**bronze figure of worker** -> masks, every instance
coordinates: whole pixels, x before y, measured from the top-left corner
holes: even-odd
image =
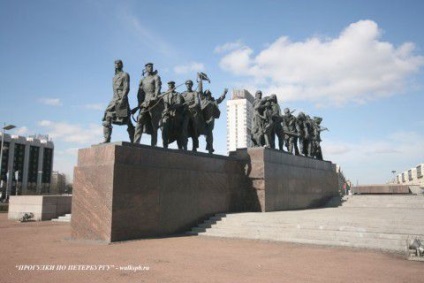
[[[122,60],[115,60],[115,75],[113,78],[113,97],[106,109],[103,118],[103,123],[104,143],[109,143],[111,139],[112,129],[112,124],[119,125],[127,125],[127,129],[129,136],[130,141],[133,142],[134,132],[134,127],[130,119],[130,108],[128,100],[128,95],[130,88],[130,77],[127,73],[123,71],[123,64]]]

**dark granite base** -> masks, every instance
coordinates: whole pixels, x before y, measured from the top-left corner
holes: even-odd
[[[97,146],[79,151],[78,164],[74,172],[73,214],[71,222],[73,238],[79,239],[102,240],[108,242],[147,237],[163,236],[185,231],[203,219],[217,213],[241,211],[243,186],[245,178],[243,168],[237,160],[221,156],[186,152],[125,143]]]
[[[307,158],[289,155],[278,151],[261,148],[244,149],[231,153],[230,157],[150,147],[122,142],[96,146],[79,150],[78,163],[74,171],[74,182],[71,225],[73,238],[109,242],[148,237],[165,236],[185,231],[213,214],[246,211],[268,211],[305,208],[317,206],[338,192],[337,176],[331,163]]]
[[[352,187],[352,192],[355,194],[408,194],[410,193],[409,186],[405,185],[362,185],[364,186],[360,186]]]
[[[334,166],[331,162],[318,160],[301,156],[296,156],[276,150],[260,148],[249,148],[247,149],[240,149],[230,154],[230,156],[238,158],[244,162],[246,169],[246,173],[249,178],[252,190],[256,192],[256,200],[253,200],[260,206],[254,207],[254,210],[263,212],[310,208],[322,206],[330,199],[338,194],[338,179]]]

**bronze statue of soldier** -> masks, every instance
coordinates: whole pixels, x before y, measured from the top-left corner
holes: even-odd
[[[307,115],[302,112],[300,112],[297,117],[297,123],[299,135],[299,139],[300,153],[307,157],[311,157],[312,149],[312,129],[310,121],[307,116]]]
[[[322,150],[320,145],[321,141],[321,132],[327,130],[328,132],[328,128],[324,127],[321,127],[322,118],[320,117],[314,117],[312,121],[313,136],[312,139],[312,156],[319,160],[323,160]]]
[[[273,122],[274,120],[273,128],[272,143],[275,148],[275,142],[274,140],[276,134],[278,141],[279,150],[284,151],[284,133],[282,125],[282,121],[281,110],[277,100],[277,96],[274,94],[272,94],[269,99],[269,100],[271,104],[272,116]]]
[[[157,132],[163,108],[163,102],[159,98],[161,87],[161,80],[158,72],[153,70],[153,63],[147,63],[144,70],[139,84],[139,88],[137,96],[139,113],[137,119],[137,123],[134,138],[134,143],[140,143],[143,131],[144,132],[151,135],[151,146],[157,146]]]
[[[210,90],[206,90],[203,95],[201,101],[201,107],[203,116],[205,123],[206,149],[211,155],[215,151],[213,147],[213,132],[215,120],[220,117],[220,111],[218,106],[224,99],[229,89],[225,88],[223,94],[217,99],[213,98],[212,94]]]
[[[285,140],[285,143],[287,150],[290,154],[299,155],[299,150],[297,144],[298,138],[299,136],[297,123],[296,118],[292,113],[289,108],[285,108],[284,111],[283,122],[282,122]]]
[[[262,117],[263,112],[264,108],[264,102],[262,99],[262,93],[259,89],[255,94],[255,98],[252,106],[253,106],[252,126],[251,139],[253,143],[254,146],[264,146],[265,144],[264,133],[264,120]]]
[[[260,145],[269,148],[275,148],[273,136],[274,138],[274,128],[273,111],[270,100],[267,96],[267,98],[262,99],[262,101],[260,109],[262,109],[262,114],[259,112],[256,114],[258,118],[262,120],[262,126],[261,133],[263,134],[264,144]]]
[[[163,106],[164,106],[161,118],[160,123],[162,134],[163,147],[167,149],[169,144],[176,140],[179,149],[187,150],[187,139],[186,132],[183,128],[183,124],[187,111],[187,107],[185,103],[184,98],[179,93],[175,91],[175,82],[171,80],[168,84],[168,90],[160,96],[162,96]]]
[[[185,135],[192,138],[192,151],[196,152],[199,145],[199,140],[198,138],[202,130],[204,122],[202,116],[200,105],[199,94],[196,90],[193,90],[193,81],[188,79],[185,83],[187,90],[182,93],[181,94],[184,99],[185,103],[187,106],[187,110],[186,115],[184,121],[183,130],[186,131]]]
[[[117,125],[127,125],[127,132],[128,132],[130,141],[133,142],[134,134],[134,127],[131,121],[130,116],[130,108],[128,100],[128,95],[130,88],[130,78],[129,74],[123,71],[123,64],[122,60],[115,60],[115,75],[113,78],[113,97],[111,101],[107,107],[105,111],[102,124],[103,126],[104,139],[103,143],[108,143],[111,141],[112,129],[112,124]]]

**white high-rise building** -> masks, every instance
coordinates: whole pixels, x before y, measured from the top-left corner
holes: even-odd
[[[246,90],[233,90],[231,99],[227,101],[227,152],[233,151],[239,148],[246,148],[252,146],[251,135],[251,124],[253,109],[252,105],[255,98]]]
[[[39,135],[30,137],[25,137],[0,133],[0,143],[4,138],[3,145],[3,151],[1,163],[0,178],[0,187],[2,192],[8,195],[15,195],[17,189],[19,194],[41,194],[48,193],[51,181],[53,162],[54,143],[48,137]]]

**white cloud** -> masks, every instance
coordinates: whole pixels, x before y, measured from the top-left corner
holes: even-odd
[[[327,154],[336,155],[344,154],[350,151],[351,150],[349,146],[348,145],[340,144],[330,144],[325,147],[325,150]]]
[[[84,108],[90,110],[104,110],[106,107],[101,103],[98,103],[94,104],[88,104],[81,106]]]
[[[54,123],[48,120],[43,120],[39,122],[40,127],[41,126],[48,127]]]
[[[120,8],[117,12],[118,17],[120,21],[122,21],[124,28],[129,29],[133,34],[135,39],[137,39],[144,46],[154,50],[166,56],[170,57],[175,55],[175,51],[173,47],[157,33],[156,33],[150,28],[146,25],[141,22],[133,12],[131,7],[123,3]],[[154,25],[154,23],[151,24]]]
[[[343,105],[350,102],[362,103],[404,91],[407,87],[408,79],[413,73],[417,72],[424,63],[424,56],[414,55],[414,43],[405,43],[398,47],[388,42],[380,41],[382,32],[374,21],[364,20],[352,24],[342,31],[338,37],[330,39],[326,38],[313,37],[300,42],[293,42],[287,37],[283,36],[279,38],[256,55],[250,47],[239,44],[228,44],[216,49],[220,51],[236,47],[222,57],[220,63],[221,68],[238,76],[248,77],[249,81],[254,81],[256,88],[261,88],[267,93],[275,92],[286,101],[300,100],[313,102],[320,106]]]
[[[214,52],[215,53],[220,53],[232,51],[244,47],[244,44],[240,41],[242,40],[239,40],[235,42],[226,43],[222,45],[215,47]]]
[[[43,98],[39,99],[39,102],[46,105],[55,106],[61,106],[63,105],[59,98]]]
[[[63,156],[67,156],[76,157],[78,152],[79,148],[75,148],[74,147],[70,148],[67,148],[63,150],[57,150],[56,149],[55,154]]]
[[[203,64],[202,63],[194,62],[189,62],[188,64],[184,65],[175,66],[174,68],[174,72],[177,74],[186,74],[192,72],[197,72],[202,71],[205,69]]]
[[[389,180],[392,176],[391,171],[394,170],[401,172],[409,169],[424,161],[424,143],[422,142],[424,135],[414,132],[396,132],[386,137],[382,140],[377,140],[367,139],[355,142],[349,142],[325,140],[322,144],[324,159],[329,160],[340,165],[347,177],[352,180],[359,180],[363,183],[383,183]]]
[[[98,143],[102,138],[102,126],[97,124],[82,125],[76,124],[72,124],[64,122],[55,122],[47,120],[44,120],[37,123],[41,126],[46,128],[49,136],[55,141],[63,141],[73,143],[83,144],[87,144]]]
[[[27,127],[25,126],[21,127],[20,127],[15,130],[15,134],[21,136],[22,136],[26,135],[29,131]]]

